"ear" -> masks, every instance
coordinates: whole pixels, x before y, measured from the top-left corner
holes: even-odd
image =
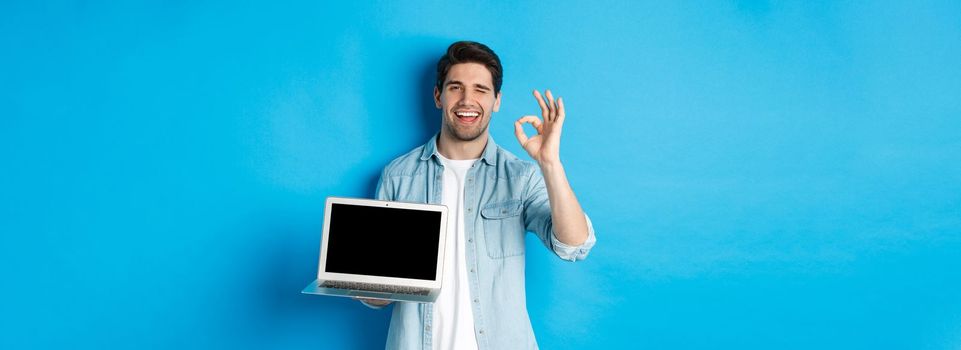
[[[435,106],[438,109],[442,109],[440,98],[441,93],[437,87],[435,85],[434,90],[434,95],[433,93],[434,98]]]
[[[495,100],[493,108],[493,112],[498,112],[501,101],[501,92],[498,92],[496,97]]]

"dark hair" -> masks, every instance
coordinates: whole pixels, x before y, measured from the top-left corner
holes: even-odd
[[[441,90],[449,70],[452,65],[462,63],[476,63],[485,65],[492,75],[495,94],[499,93],[501,88],[503,75],[501,63],[499,57],[490,48],[483,44],[471,41],[458,41],[449,46],[446,53],[440,59],[437,64],[437,74],[436,87]]]

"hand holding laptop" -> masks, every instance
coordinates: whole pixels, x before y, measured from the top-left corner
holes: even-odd
[[[382,307],[390,304],[394,301],[390,300],[380,299],[367,298],[359,297],[355,297],[354,299],[359,301],[373,306]]]

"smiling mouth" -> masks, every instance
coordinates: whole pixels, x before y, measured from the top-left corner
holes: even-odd
[[[474,122],[480,118],[481,114],[480,112],[472,111],[455,111],[454,114],[457,119],[462,122],[469,124]]]

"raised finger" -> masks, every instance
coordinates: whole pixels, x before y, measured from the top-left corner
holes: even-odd
[[[563,122],[566,115],[565,113],[565,109],[562,98],[558,96],[557,101],[557,122],[561,123]]]
[[[550,120],[551,122],[555,121],[557,114],[557,109],[554,98],[551,91],[548,89],[546,90],[546,94],[548,105],[549,110],[550,108]]]
[[[550,113],[550,111],[547,105],[541,95],[540,92],[535,89],[533,92],[534,95],[537,100],[540,107],[542,111],[542,116],[546,119],[547,119]]]

